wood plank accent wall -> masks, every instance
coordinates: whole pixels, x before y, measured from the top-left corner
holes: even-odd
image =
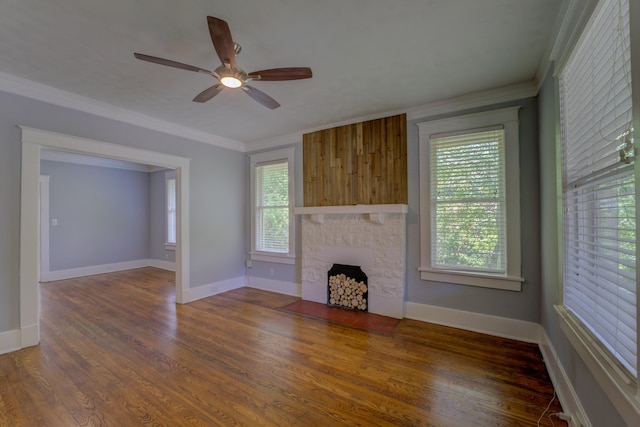
[[[304,206],[338,206],[360,204],[407,204],[407,151],[406,114],[394,116],[327,129],[303,135],[303,162]]]

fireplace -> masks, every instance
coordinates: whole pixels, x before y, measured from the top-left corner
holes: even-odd
[[[359,266],[339,264],[334,264],[328,272],[327,301],[327,305],[351,309],[359,311],[368,311],[368,279],[366,275]]]
[[[359,266],[367,275],[367,312],[398,318],[404,318],[405,271],[406,267],[406,223],[407,205],[390,205],[368,205],[303,207],[295,208],[295,214],[302,216],[302,252],[301,272],[302,284],[302,299],[326,304],[330,302],[330,294],[327,289],[327,272],[336,264]]]

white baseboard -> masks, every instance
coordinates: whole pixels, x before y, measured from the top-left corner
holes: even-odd
[[[247,287],[259,289],[274,292],[298,297],[301,296],[301,285],[297,283],[287,282],[264,278],[247,276]]]
[[[212,296],[221,293],[240,288],[245,286],[245,277],[243,276],[212,283],[192,288],[186,289],[182,292],[184,298],[183,303],[187,303]]]
[[[536,323],[483,314],[464,311],[417,303],[406,302],[406,318],[428,322],[486,334],[506,338],[533,343],[539,343],[540,339],[540,325]]]
[[[0,354],[3,354],[19,350],[22,346],[21,345],[21,338],[19,330],[10,330],[12,331],[0,332]]]
[[[176,263],[172,261],[163,260],[155,259],[149,259],[148,262],[147,266],[153,267],[166,270],[175,272],[176,270]]]
[[[138,260],[98,265],[61,270],[51,271],[46,275],[46,281],[55,281],[106,273],[133,269],[145,267],[149,264],[146,259],[144,260]]]
[[[566,372],[559,359],[555,349],[552,344],[545,330],[541,327],[539,347],[541,352],[548,372],[562,406],[564,412],[571,414],[572,420],[569,427],[593,427],[590,422]]]
[[[150,259],[142,259],[130,261],[98,265],[61,270],[51,271],[42,275],[41,280],[43,282],[55,281],[107,273],[141,268],[150,266],[172,271],[175,271],[175,263],[169,261]]]

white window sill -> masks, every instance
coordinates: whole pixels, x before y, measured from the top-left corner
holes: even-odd
[[[522,291],[522,286],[523,278],[510,276],[485,274],[472,272],[466,272],[447,270],[438,270],[427,267],[419,267],[422,280],[434,281],[441,282],[496,289],[514,291]]]
[[[176,245],[172,243],[166,243],[164,244],[165,250],[173,251],[177,250],[175,249]]]
[[[637,386],[634,379],[630,378],[628,373],[617,365],[606,352],[602,350],[598,344],[594,343],[594,338],[565,306],[556,305],[555,309],[560,318],[560,327],[573,347],[600,385],[605,393],[626,422],[632,425],[640,418],[640,400],[636,397],[637,391]]]
[[[261,253],[253,252],[249,254],[251,261],[259,261],[276,263],[287,264],[291,265],[295,264],[296,260],[295,256],[287,255],[289,254],[266,253]]]

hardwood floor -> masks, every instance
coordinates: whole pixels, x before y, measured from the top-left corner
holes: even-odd
[[[297,298],[246,288],[240,289],[184,305],[175,305],[173,273],[149,268],[42,284],[41,345],[0,356],[0,426],[64,426],[87,425],[125,426],[148,425],[173,426],[327,426],[350,425],[375,426],[534,426],[554,394],[539,351],[535,345],[404,319],[391,335],[374,333],[278,309]],[[562,411],[556,398],[549,412]],[[552,422],[545,414],[540,425],[551,426]],[[554,426],[566,426],[566,422],[553,418]]]

